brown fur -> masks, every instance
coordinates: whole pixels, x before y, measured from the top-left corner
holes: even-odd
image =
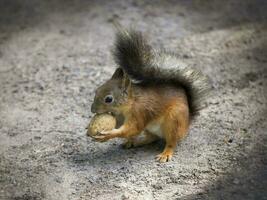
[[[178,141],[186,136],[190,122],[204,106],[203,102],[210,90],[210,86],[206,77],[200,71],[179,64],[180,60],[175,54],[164,51],[156,51],[150,46],[141,33],[133,30],[126,30],[120,29],[116,35],[115,46],[113,54],[118,66],[111,79],[98,88],[96,94],[91,110],[96,113],[110,112],[117,115],[123,115],[125,119],[123,124],[120,128],[98,134],[95,139],[99,141],[106,141],[112,138],[118,137],[127,139],[126,147],[137,146],[149,143],[155,140],[157,136],[162,137],[166,140],[166,145],[164,151],[156,157],[161,162],[165,162],[171,159],[176,145]],[[146,134],[144,140],[137,140],[135,137],[142,133]]]
[[[139,86],[133,85],[131,88],[131,94],[125,102],[116,108],[116,111],[123,114],[125,118],[124,124],[118,129],[114,129],[111,131],[106,132],[96,137],[96,140],[103,142],[116,137],[129,139],[128,144],[134,141],[135,136],[139,135],[150,123],[159,123],[166,142],[166,145],[164,151],[156,157],[161,162],[165,162],[170,160],[172,156],[177,143],[179,141],[186,135],[189,125],[189,110],[186,96],[184,91],[175,87],[164,85],[158,86],[154,85],[144,86]],[[145,144],[154,141],[156,137],[149,136],[150,132],[146,132],[147,136],[145,140],[139,143]],[[132,146],[139,146],[137,142]]]

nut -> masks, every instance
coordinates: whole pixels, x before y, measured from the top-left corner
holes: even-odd
[[[96,114],[91,120],[88,126],[87,131],[87,135],[90,136],[94,136],[98,134],[99,132],[111,130],[115,128],[116,126],[116,119],[113,115],[105,113],[103,114]]]

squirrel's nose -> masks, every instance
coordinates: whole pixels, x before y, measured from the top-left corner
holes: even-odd
[[[91,107],[91,111],[92,113],[96,113],[96,111],[95,104],[92,104]]]

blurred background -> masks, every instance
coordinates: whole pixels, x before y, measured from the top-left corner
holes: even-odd
[[[267,113],[267,0],[175,0],[171,1],[121,0],[108,1],[62,0],[0,0],[0,199],[6,200],[73,199],[227,199],[267,199],[267,149],[266,145]],[[164,146],[161,141],[141,148],[125,150],[120,147],[121,141],[116,140],[101,144],[92,141],[85,134],[85,128],[91,119],[90,107],[93,100],[95,89],[110,77],[116,67],[110,52],[112,48],[115,30],[112,24],[114,20],[126,27],[132,27],[144,33],[155,48],[163,48],[175,52],[184,62],[201,70],[210,77],[214,90],[214,96],[208,100],[208,106],[193,123],[188,137],[177,146],[176,154],[171,162],[164,164],[157,163],[154,158]]]

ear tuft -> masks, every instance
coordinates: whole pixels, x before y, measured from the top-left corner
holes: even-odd
[[[117,68],[111,78],[112,79],[122,79],[124,74],[123,70],[121,69],[123,68]]]

